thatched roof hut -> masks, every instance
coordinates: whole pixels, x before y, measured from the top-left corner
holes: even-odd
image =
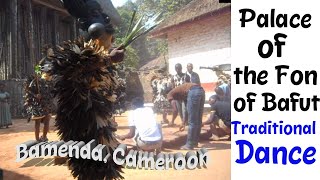
[[[164,55],[162,55],[150,61],[146,64],[142,66],[139,70],[141,71],[156,70],[161,70],[166,71],[167,67],[167,58],[169,58]]]
[[[151,37],[160,38],[166,38],[168,45],[168,54],[169,74],[176,74],[174,66],[178,63],[182,64],[183,70],[186,73],[186,67],[188,63],[192,63],[195,71],[200,75],[201,86],[205,89],[207,97],[213,94],[218,78],[213,71],[209,70],[200,69],[200,67],[211,67],[220,64],[230,63],[231,59],[231,3],[219,3],[219,0],[193,0],[188,4],[173,15],[164,20],[160,25],[151,32]]]
[[[186,5],[186,6],[176,13],[162,22],[158,27],[151,32],[151,36],[154,37],[160,37],[164,35],[165,35],[166,31],[179,25],[202,18],[206,16],[212,16],[217,13],[221,10],[225,8],[230,8],[231,4],[229,3],[221,3],[220,4],[218,0],[193,0],[193,1]]]

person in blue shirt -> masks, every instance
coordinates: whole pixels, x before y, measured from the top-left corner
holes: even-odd
[[[224,83],[219,86],[215,88],[215,91],[219,98],[219,100],[224,101],[231,101],[231,90],[228,84]]]

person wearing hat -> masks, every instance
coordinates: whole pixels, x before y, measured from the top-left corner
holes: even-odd
[[[1,127],[5,127],[7,128],[11,125],[12,125],[11,115],[10,111],[9,102],[10,94],[3,89],[5,89],[5,85],[4,83],[0,83],[0,129]]]

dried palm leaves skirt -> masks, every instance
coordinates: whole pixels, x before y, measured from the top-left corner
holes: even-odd
[[[64,43],[60,46],[50,47],[46,50],[47,55],[40,63],[42,72],[47,74],[48,77],[51,77],[54,85],[54,94],[58,101],[57,106],[56,126],[61,139],[65,141],[73,140],[74,141],[82,141],[86,143],[94,139],[98,143],[106,145],[108,153],[112,153],[118,145],[114,135],[116,128],[116,124],[113,120],[114,103],[117,99],[116,92],[118,85],[117,79],[115,77],[115,68],[108,57],[106,51],[92,42],[86,43],[81,39],[73,42],[69,41]],[[71,158],[69,160],[69,167],[72,171],[73,176],[79,179],[97,180],[104,179],[121,179],[121,166],[116,165],[111,159],[106,163],[92,160]]]

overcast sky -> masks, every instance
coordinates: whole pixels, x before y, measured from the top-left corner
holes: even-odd
[[[122,6],[127,0],[112,0],[113,5],[116,7]]]

